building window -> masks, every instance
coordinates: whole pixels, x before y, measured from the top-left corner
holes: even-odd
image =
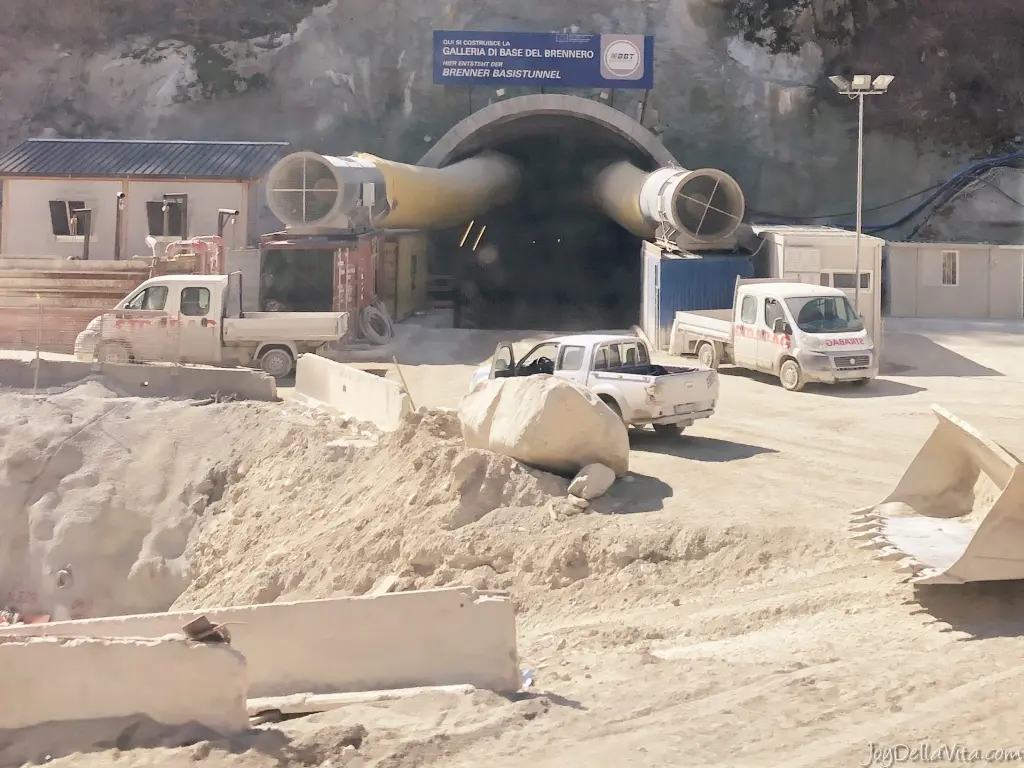
[[[851,290],[855,290],[855,280],[853,272],[833,272],[833,286],[840,289]],[[870,289],[870,272],[860,272],[860,289],[866,291]]]
[[[183,231],[182,205],[178,202],[149,201],[146,206],[149,234],[154,237],[182,237]],[[168,209],[165,213],[164,209],[165,204]]]
[[[84,238],[84,228],[89,225],[85,222],[85,217],[77,217],[75,212],[87,209],[85,202],[80,200],[55,200],[49,202],[49,208],[53,235],[59,238]],[[94,236],[90,233],[92,240]]]
[[[944,286],[957,286],[959,275],[959,251],[943,251],[941,255],[941,284]]]

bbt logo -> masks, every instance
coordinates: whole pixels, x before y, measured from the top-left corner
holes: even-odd
[[[601,76],[610,80],[640,80],[644,75],[644,53],[645,39],[643,35],[601,35]]]

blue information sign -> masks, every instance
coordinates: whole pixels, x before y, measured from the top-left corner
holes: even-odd
[[[510,33],[442,30],[434,32],[433,77],[434,84],[476,86],[542,86],[568,88],[618,88],[649,89],[653,87],[653,35],[549,33]]]

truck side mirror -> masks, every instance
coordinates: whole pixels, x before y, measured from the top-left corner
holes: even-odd
[[[788,335],[792,333],[792,330],[787,321],[783,318],[775,318],[773,325],[773,332],[777,334]]]

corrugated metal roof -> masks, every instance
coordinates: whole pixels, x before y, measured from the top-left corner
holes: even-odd
[[[127,177],[193,179],[251,180],[260,178],[287,150],[288,142],[233,142],[87,139],[48,139],[28,139],[0,157],[0,176],[13,177],[39,176],[44,177],[115,178]]]

